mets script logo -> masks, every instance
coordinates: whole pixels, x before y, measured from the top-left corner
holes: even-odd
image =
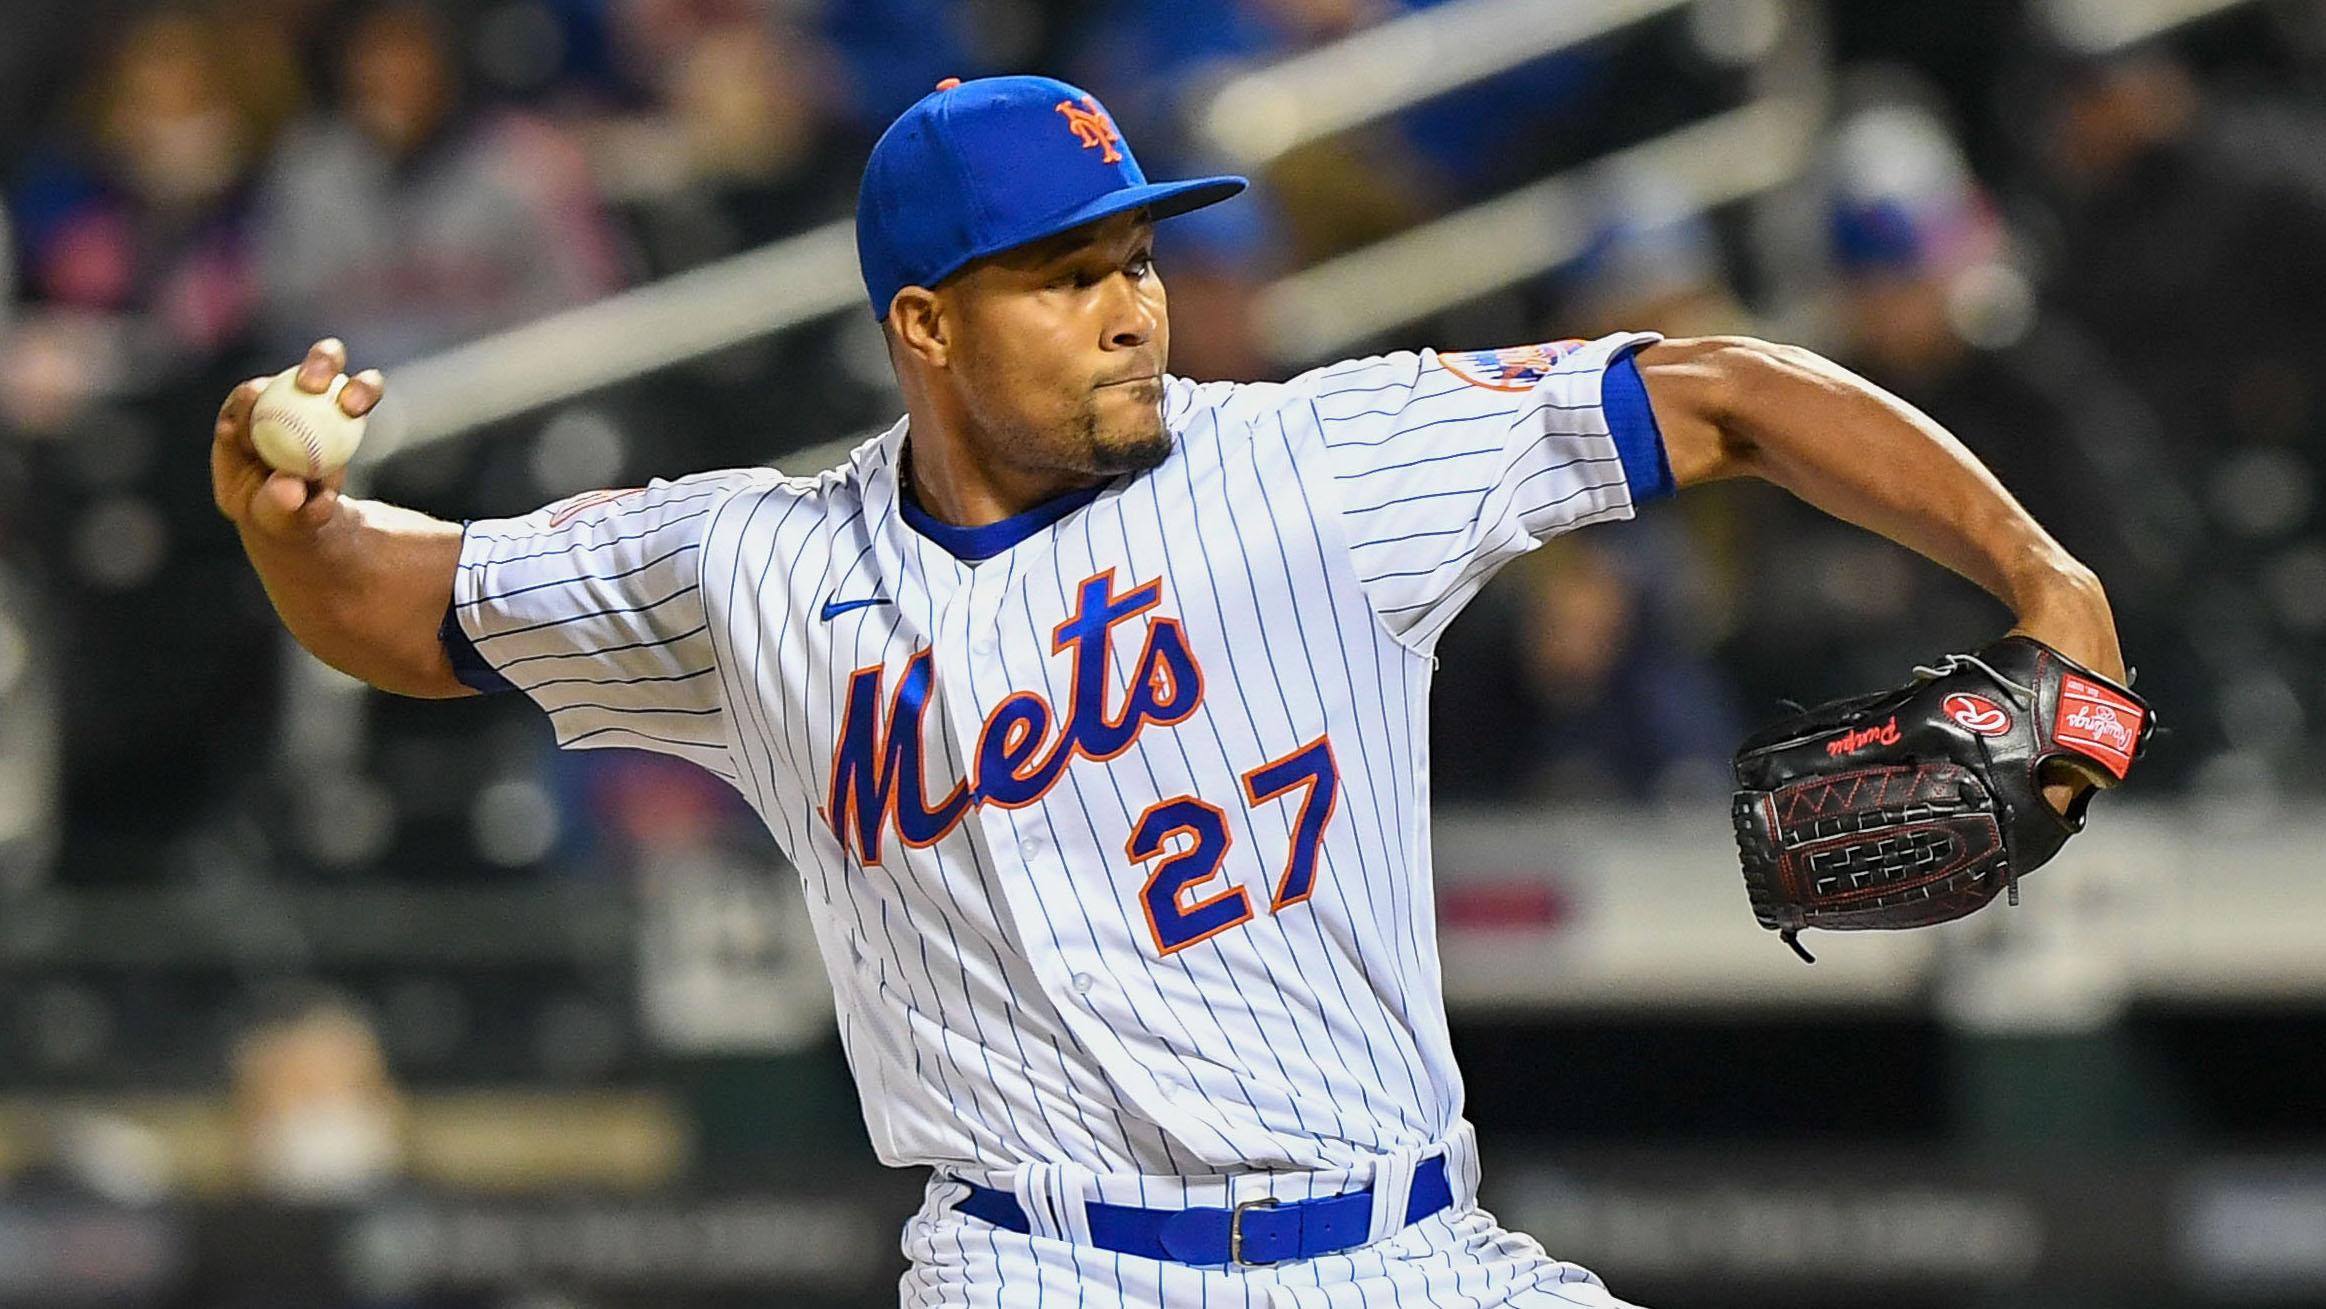
[[[1826,744],[1828,756],[1837,758],[1875,744],[1894,745],[1899,741],[1900,735],[1894,716],[1880,728],[1872,727],[1846,731]]]
[[[1052,653],[1071,654],[1070,698],[1061,717],[1038,691],[1019,691],[1002,700],[987,717],[974,750],[972,774],[932,805],[924,780],[924,717],[933,680],[932,649],[924,647],[908,658],[882,711],[883,666],[867,666],[852,673],[834,755],[825,817],[844,845],[865,865],[880,864],[884,830],[892,825],[905,844],[919,849],[937,843],[978,804],[1019,808],[1038,801],[1058,782],[1074,757],[1103,761],[1124,753],[1148,725],[1174,726],[1194,713],[1203,695],[1202,676],[1179,621],[1165,616],[1147,619],[1145,638],[1120,704],[1110,705],[1110,635],[1117,626],[1143,616],[1161,604],[1161,582],[1153,580],[1117,596],[1112,569],[1080,582],[1075,611],[1053,629]]]
[[[1585,342],[1575,339],[1490,350],[1439,353],[1439,363],[1473,386],[1512,392],[1530,390],[1548,375],[1556,361],[1580,348]]]
[[[1119,163],[1124,156],[1115,148],[1121,139],[1110,119],[1092,97],[1085,95],[1078,106],[1072,99],[1059,101],[1054,110],[1065,116],[1071,129],[1084,149],[1099,148],[1102,152],[1102,163]]]
[[[1981,696],[1967,693],[1948,694],[1941,707],[1951,720],[1969,731],[1986,736],[1998,736],[2010,730],[2012,721],[2010,715],[1997,704]]]

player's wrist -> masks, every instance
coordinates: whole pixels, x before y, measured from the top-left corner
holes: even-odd
[[[334,491],[305,485],[303,502],[293,509],[282,503],[260,504],[260,497],[285,494],[280,488],[260,488],[242,515],[233,520],[246,553],[261,572],[324,580],[346,571],[343,563],[363,525],[354,502]]]
[[[2097,575],[2067,552],[2048,545],[2023,551],[2006,572],[2006,586],[2001,598],[2021,622],[2052,616],[2106,611],[2107,603],[2105,590]]]
[[[2102,676],[2123,683],[2126,672],[2109,600],[2097,577],[2071,560],[2072,567],[2027,592],[2024,600],[2015,606],[2016,617],[2012,633],[2033,637]]]
[[[298,488],[299,499],[294,503],[292,490],[280,481],[271,481],[255,489],[243,514],[235,520],[246,547],[296,550],[303,553],[312,550],[337,517],[337,504],[316,504],[314,488]]]

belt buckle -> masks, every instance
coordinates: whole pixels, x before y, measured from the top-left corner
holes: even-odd
[[[1230,1264],[1254,1267],[1266,1266],[1279,1261],[1247,1261],[1243,1256],[1243,1237],[1242,1224],[1245,1214],[1254,1208],[1269,1209],[1277,1207],[1279,1202],[1273,1197],[1263,1197],[1236,1203],[1231,1212],[1229,1238]]]

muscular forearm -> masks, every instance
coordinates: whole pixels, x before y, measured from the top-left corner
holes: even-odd
[[[1808,351],[1753,341],[1710,339],[1662,343],[1643,352],[1640,364],[1680,485],[1746,474],[1770,481],[1836,517],[1876,532],[1976,582],[2012,609],[2024,629],[2107,675],[2122,677],[2122,663],[2104,593],[2092,572],[2062,548],[1958,441],[1914,407]]]
[[[384,690],[423,698],[466,695],[437,639],[437,628],[449,604],[460,552],[461,528],[387,503],[341,498],[332,515],[306,542],[292,544],[249,529],[242,532],[243,544],[285,626],[310,651],[329,665]]]

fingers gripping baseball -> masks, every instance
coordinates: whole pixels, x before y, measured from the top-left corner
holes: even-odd
[[[344,468],[334,467],[314,478],[272,467],[261,454],[253,433],[253,416],[272,377],[257,377],[240,384],[226,398],[215,425],[212,457],[214,496],[220,512],[242,529],[277,537],[300,537],[318,531],[332,517],[344,479]],[[291,378],[298,391],[319,397],[329,393],[347,364],[344,346],[336,339],[324,339],[311,347]],[[336,394],[337,409],[348,418],[359,419],[370,413],[384,394],[385,378],[376,370],[366,370],[345,381]]]

